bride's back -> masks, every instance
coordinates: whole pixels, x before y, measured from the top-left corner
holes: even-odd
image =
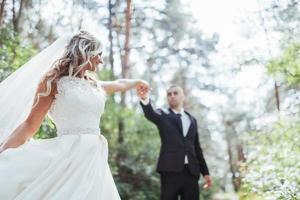
[[[58,134],[65,134],[65,132],[69,130],[73,132],[74,129],[79,130],[77,129],[83,130],[98,129],[101,115],[103,113],[105,104],[106,96],[104,92],[99,90],[100,87],[95,87],[90,83],[86,80],[78,77],[72,77],[67,76],[60,78],[57,82],[57,92],[51,106],[49,110],[49,114],[55,123],[57,128]]]

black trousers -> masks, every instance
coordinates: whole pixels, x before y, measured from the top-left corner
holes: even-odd
[[[199,183],[198,185],[199,176],[192,175],[189,170],[187,165],[186,164],[182,172],[161,172],[161,200],[178,200],[178,196],[182,200],[199,200]]]

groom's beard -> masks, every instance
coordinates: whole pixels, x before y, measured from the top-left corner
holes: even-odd
[[[180,110],[183,106],[183,105],[179,103],[179,104],[174,105],[170,104],[169,105],[170,108],[176,110]]]

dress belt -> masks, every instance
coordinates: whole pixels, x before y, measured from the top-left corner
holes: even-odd
[[[100,128],[87,128],[77,127],[75,128],[59,128],[57,129],[57,133],[58,137],[60,135],[79,134],[89,134],[100,135]]]

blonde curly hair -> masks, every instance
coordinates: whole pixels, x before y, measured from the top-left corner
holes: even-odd
[[[49,70],[41,80],[46,82],[46,91],[36,95],[35,102],[33,106],[34,107],[36,106],[41,96],[49,96],[52,90],[52,83],[56,83],[61,77],[66,76],[71,76],[76,77],[81,70],[88,64],[93,65],[90,61],[91,58],[102,52],[102,45],[100,41],[93,35],[86,31],[81,30],[79,33],[75,34],[65,48],[65,50],[62,57],[55,61],[52,66],[50,72]],[[93,78],[88,75],[85,75],[88,79],[92,81],[96,84],[96,82]]]

